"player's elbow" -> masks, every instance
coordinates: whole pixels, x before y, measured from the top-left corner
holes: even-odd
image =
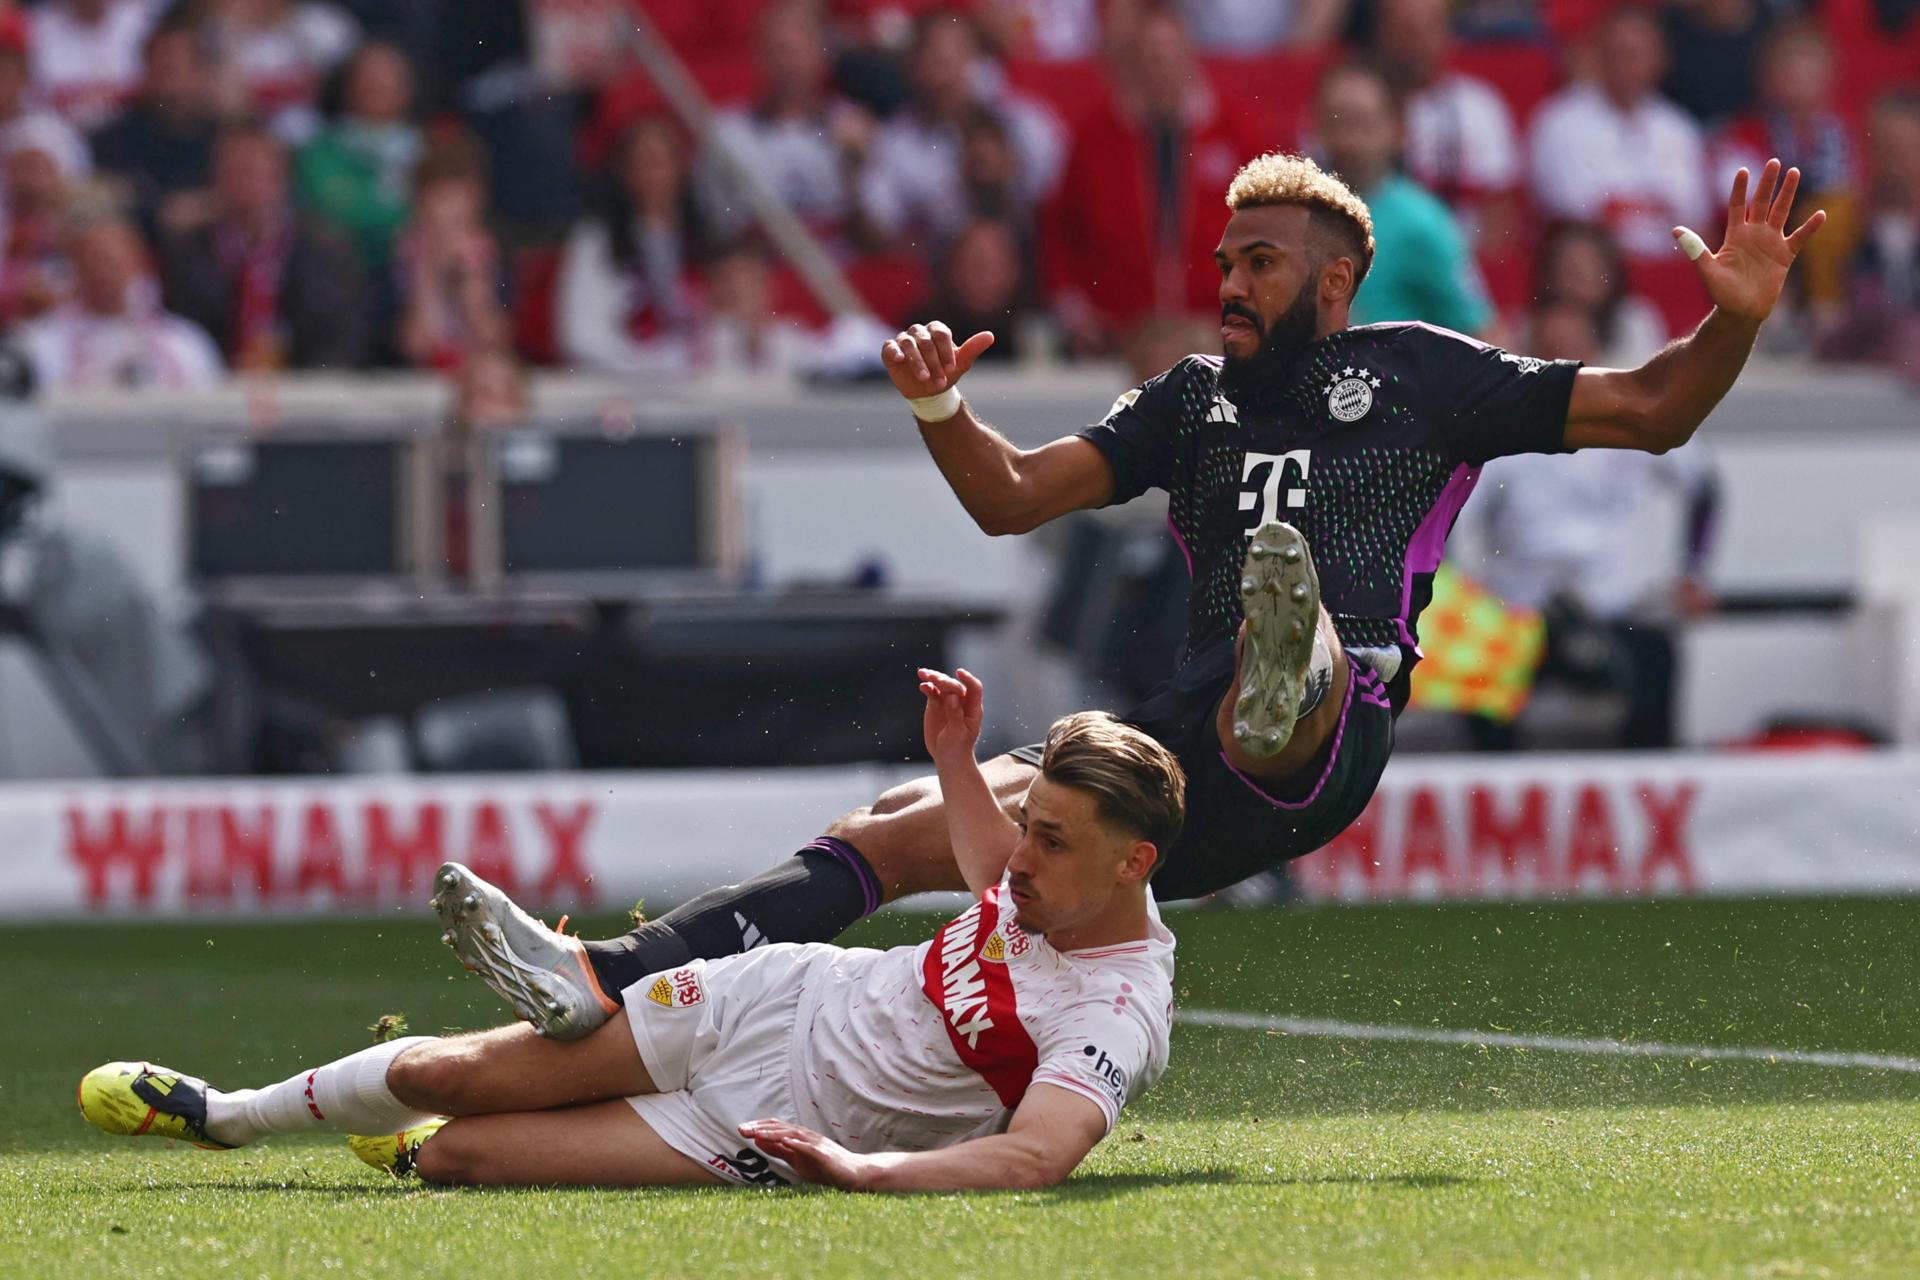
[[[1068,1151],[1058,1151],[1035,1146],[1022,1148],[1014,1158],[1007,1161],[1005,1186],[1009,1189],[1030,1190],[1057,1186],[1064,1182],[1078,1166],[1081,1156]]]
[[[976,513],[975,522],[982,532],[992,537],[1012,536],[1026,533],[1037,527],[1040,522],[1033,513],[1021,507],[1010,506]]]
[[[1645,393],[1623,397],[1611,406],[1611,411],[1607,416],[1614,431],[1618,433],[1618,445],[1653,454],[1663,454],[1683,443],[1691,434],[1692,426],[1679,421],[1672,409],[1664,404],[1655,396]]]

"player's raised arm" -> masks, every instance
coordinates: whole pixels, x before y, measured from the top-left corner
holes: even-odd
[[[1103,505],[1113,492],[1111,467],[1096,447],[1080,437],[1067,437],[1032,450],[1022,450],[972,414],[955,385],[995,340],[990,332],[977,333],[957,345],[948,326],[936,321],[900,332],[883,346],[883,359],[894,386],[910,403],[930,452],[965,509],[983,531],[991,535],[1023,533],[1071,511]]]
[[[925,1192],[976,1189],[1027,1189],[1062,1183],[1108,1131],[1108,1122],[1099,1105],[1071,1089],[1035,1082],[1017,1107],[1007,1131],[927,1152],[854,1153],[818,1132],[774,1119],[740,1125],[740,1133],[768,1155],[785,1161],[809,1181],[853,1191],[886,1192]]]
[[[1788,169],[1781,177],[1781,162],[1769,159],[1749,200],[1749,173],[1743,168],[1736,175],[1729,200],[1725,238],[1718,252],[1709,252],[1699,235],[1684,227],[1674,228],[1675,240],[1694,262],[1715,306],[1698,328],[1635,370],[1582,369],[1575,379],[1564,440],[1568,448],[1605,447],[1664,452],[1685,442],[1731,387],[1749,356],[1760,326],[1774,307],[1793,261],[1826,219],[1824,210],[1816,211],[1789,235],[1785,227],[1799,183],[1799,169]]]
[[[1019,828],[1000,806],[979,767],[974,752],[983,722],[983,685],[965,668],[952,675],[929,669],[919,669],[920,688],[926,699],[922,730],[940,782],[944,813],[957,866],[971,891],[977,896],[1000,881],[1019,838]]]

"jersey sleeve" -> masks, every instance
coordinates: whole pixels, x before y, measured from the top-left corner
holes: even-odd
[[[1119,397],[1102,421],[1077,433],[1100,450],[1112,469],[1114,484],[1109,506],[1128,502],[1152,488],[1166,488],[1171,483],[1180,397],[1179,386],[1187,361],[1183,361]]]
[[[1107,1005],[1089,1008],[1070,1033],[1057,1037],[1034,1071],[1031,1083],[1057,1086],[1085,1096],[1099,1106],[1110,1131],[1124,1105],[1148,1087],[1164,1068],[1164,1054],[1156,1055],[1150,1033],[1134,1016],[1114,1016]]]
[[[1419,361],[1423,385],[1443,411],[1445,440],[1461,460],[1476,466],[1498,457],[1531,453],[1551,454],[1567,452],[1564,439],[1573,382],[1581,362],[1520,356],[1446,330],[1425,328],[1415,331],[1422,345]]]

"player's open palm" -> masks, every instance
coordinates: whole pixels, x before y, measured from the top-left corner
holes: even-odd
[[[1775,305],[1793,261],[1827,218],[1824,210],[1816,211],[1789,235],[1785,227],[1799,184],[1800,172],[1796,167],[1781,174],[1781,161],[1773,159],[1768,161],[1749,199],[1749,172],[1743,167],[1735,177],[1729,201],[1726,235],[1718,252],[1707,252],[1699,236],[1684,227],[1674,228],[1675,238],[1694,261],[1713,303],[1723,312],[1758,322],[1765,319]]]
[[[787,1162],[805,1181],[847,1190],[861,1190],[866,1173],[866,1159],[817,1132],[795,1124],[770,1119],[741,1124],[740,1134],[756,1144],[765,1155]]]
[[[885,343],[882,349],[883,361],[894,386],[908,399],[917,399],[937,394],[956,383],[994,342],[994,335],[989,331],[978,332],[959,344],[945,322],[935,321],[928,324],[913,325]]]
[[[963,668],[950,675],[931,669],[919,669],[920,688],[926,700],[923,722],[923,733],[929,754],[936,762],[947,759],[972,758],[983,724],[983,687],[978,678]]]

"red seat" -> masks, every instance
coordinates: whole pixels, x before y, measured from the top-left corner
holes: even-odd
[[[1452,60],[1454,69],[1486,81],[1503,97],[1512,113],[1517,127],[1523,135],[1532,114],[1539,104],[1559,87],[1562,78],[1557,56],[1542,45],[1518,41],[1502,41],[1459,45]]]
[[[1683,334],[1690,332],[1705,316],[1711,307],[1711,302],[1693,264],[1677,254],[1670,257],[1629,258],[1627,266],[1630,285],[1633,291],[1643,296],[1661,312],[1670,333]]]
[[[517,251],[512,259],[514,345],[524,360],[534,365],[550,366],[559,364],[555,310],[561,251],[557,246],[531,246]]]
[[[928,265],[919,257],[907,254],[882,254],[859,259],[842,267],[850,283],[877,317],[885,324],[901,323],[915,305],[926,299],[930,286]],[[797,272],[784,264],[774,273],[772,311],[814,328],[824,325],[830,317],[814,298]]]

